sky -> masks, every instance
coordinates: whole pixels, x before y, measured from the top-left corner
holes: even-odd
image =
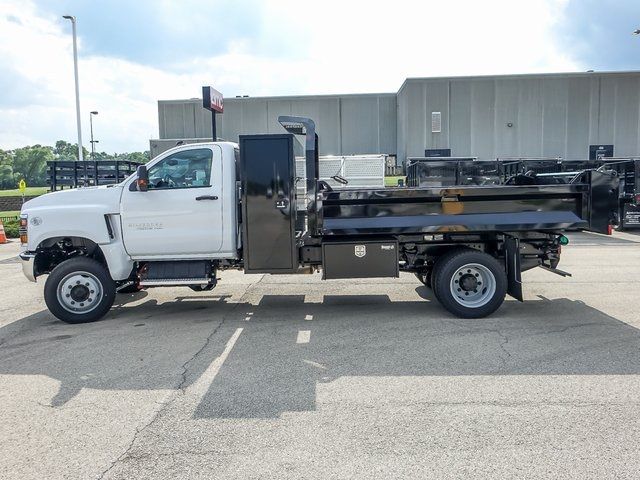
[[[212,85],[228,97],[275,95],[396,92],[406,77],[588,71],[640,70],[640,37],[630,33],[640,27],[640,0],[523,0],[391,1],[328,0],[304,2],[288,0],[111,0],[0,0],[0,148],[9,149],[37,143],[52,145],[59,139],[76,142],[76,127],[71,25],[62,15],[68,14],[77,16],[83,145],[89,146],[89,111],[98,110],[93,129],[101,152],[147,151],[149,138],[158,138],[157,100],[200,97],[202,85]]]

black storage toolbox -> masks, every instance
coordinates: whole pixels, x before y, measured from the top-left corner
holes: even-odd
[[[323,279],[367,278],[384,277],[399,277],[398,250],[398,240],[378,240],[343,241],[324,242],[322,246]]]
[[[244,259],[244,272],[249,273],[294,273],[298,268],[298,257],[295,236],[296,209],[295,204],[295,168],[293,134],[277,134],[273,135],[240,135],[240,155],[242,190],[242,224]]]

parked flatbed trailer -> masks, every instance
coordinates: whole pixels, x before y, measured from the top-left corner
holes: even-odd
[[[125,292],[152,287],[186,285],[199,292],[216,286],[219,270],[242,269],[246,273],[295,274],[322,272],[323,279],[398,277],[401,271],[414,273],[421,282],[433,289],[435,297],[451,313],[462,318],[479,318],[490,314],[502,305],[506,294],[523,301],[521,272],[537,266],[561,275],[569,275],[558,269],[565,231],[588,230],[606,233],[615,219],[618,197],[618,178],[614,171],[587,170],[574,174],[570,183],[547,185],[474,185],[431,188],[333,188],[319,178],[318,139],[313,120],[301,117],[279,117],[288,134],[242,135],[239,146],[228,142],[187,145],[174,148],[138,168],[137,175],[111,187],[55,193],[27,202],[22,212],[23,269],[29,280],[48,273],[45,289],[46,306],[60,319],[73,323],[98,320],[110,309],[117,291]],[[306,179],[296,176],[295,157],[305,157]],[[295,197],[298,190],[304,190],[304,198]],[[305,189],[299,189],[298,181],[305,181]]]

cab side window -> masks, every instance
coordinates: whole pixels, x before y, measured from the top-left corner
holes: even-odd
[[[182,151],[169,156],[160,161],[148,170],[149,181],[148,190],[206,187],[211,186],[210,181],[212,162],[212,151],[207,148]]]

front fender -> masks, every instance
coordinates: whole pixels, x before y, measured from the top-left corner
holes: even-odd
[[[28,214],[28,250],[33,251],[43,242],[49,238],[62,237],[77,237],[89,239],[97,244],[108,244],[111,240],[105,218],[104,211],[93,205],[69,205],[71,206],[39,207],[24,209],[22,214]]]
[[[99,209],[94,206],[84,206],[62,207],[58,206],[54,208],[40,207],[24,210],[23,214],[28,214],[28,244],[24,250],[34,252],[45,242],[51,239],[65,237],[75,237],[89,240],[98,245],[102,252],[111,276],[115,281],[127,279],[131,273],[134,263],[124,249],[119,219],[119,215],[106,215]]]

